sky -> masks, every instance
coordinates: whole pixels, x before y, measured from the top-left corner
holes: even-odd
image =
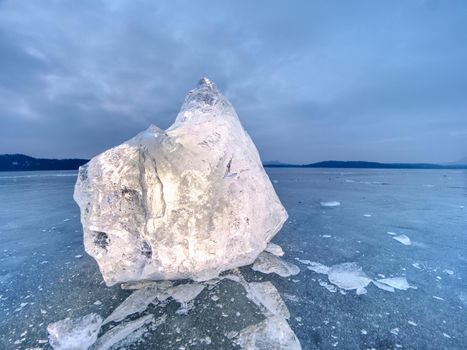
[[[467,156],[467,1],[270,1],[122,1],[116,0],[46,1],[0,0],[0,153],[22,153],[38,157],[89,158],[128,139],[151,124],[166,129],[174,120],[186,94],[203,75],[213,80],[234,106],[242,123],[256,144],[262,159],[294,163],[309,163],[324,160],[359,160],[393,162],[450,162]]]

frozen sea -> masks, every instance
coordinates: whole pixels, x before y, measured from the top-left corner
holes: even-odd
[[[289,220],[273,240],[285,250],[284,259],[297,265],[302,270],[298,275],[287,278],[272,274],[268,275],[243,267],[241,272],[247,281],[271,281],[280,293],[291,314],[289,323],[304,349],[467,349],[467,172],[454,170],[282,169],[266,170],[289,214]],[[68,317],[76,317],[95,312],[105,317],[132,292],[116,286],[109,288],[104,285],[95,261],[84,252],[78,206],[71,199],[77,172],[0,172],[0,349],[51,349],[47,342],[47,324]],[[143,330],[129,341],[117,344],[114,348],[135,349],[234,349],[231,334],[264,319],[260,311],[246,296],[242,287],[233,281],[223,280],[211,289],[205,288],[194,302],[194,307],[185,315],[176,314],[179,304],[173,301],[162,307],[151,305],[143,314],[152,314],[164,321],[153,330]],[[356,262],[371,279],[405,276],[412,288],[390,292],[368,285],[366,294],[357,295],[354,290],[342,290],[331,284],[325,275],[310,270],[295,258],[317,262],[330,266],[346,262]],[[395,239],[395,235],[406,235],[412,244],[406,245]],[[340,202],[324,207],[321,202]]]

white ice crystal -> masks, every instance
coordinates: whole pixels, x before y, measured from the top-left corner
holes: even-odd
[[[211,279],[223,271],[252,263],[287,219],[287,214],[262,166],[256,147],[242,126],[233,107],[212,82],[204,78],[194,90],[190,91],[173,125],[165,131],[153,126],[120,145],[108,150],[92,159],[89,163],[81,167],[73,196],[80,207],[86,252],[95,258],[107,285],[128,281],[176,279],[188,278],[198,281]]]
[[[85,316],[73,319],[69,318],[64,319],[48,325],[47,329],[49,336],[49,344],[56,350],[86,350],[95,343],[102,324],[102,319],[99,315],[92,313]]]

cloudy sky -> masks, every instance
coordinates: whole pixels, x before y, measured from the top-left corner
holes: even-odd
[[[328,159],[417,162],[449,162],[467,156],[467,2],[463,1],[172,1],[42,1],[0,0],[0,153],[22,153],[42,157],[90,157],[129,138],[152,123],[166,129],[173,121],[186,93],[204,75],[213,80],[234,105],[243,124],[254,140],[264,160],[304,163]]]

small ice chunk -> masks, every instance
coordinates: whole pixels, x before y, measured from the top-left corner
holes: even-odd
[[[417,323],[413,322],[415,321],[408,320],[408,324],[413,326],[417,326]]]
[[[83,255],[79,254],[74,256],[76,257],[75,258],[79,259],[83,257]]]
[[[443,336],[450,339],[452,337],[446,333],[443,332]]]
[[[150,285],[159,288],[167,288],[172,286],[173,284],[172,282],[167,280],[165,281],[159,281],[141,280],[143,281],[126,282],[121,284],[121,289],[128,290],[132,290],[141,289]]]
[[[103,305],[101,304],[103,303],[98,300],[96,300],[93,304],[97,306]]]
[[[277,316],[273,316],[267,318],[261,322],[243,329],[238,336],[236,342],[242,349],[257,350],[269,350],[273,349],[278,350],[301,350],[301,346],[299,341],[295,334],[286,321],[281,317]]]
[[[370,217],[373,215],[369,214],[363,214],[364,217]]]
[[[126,299],[104,320],[103,324],[106,324],[110,322],[118,322],[124,320],[128,316],[135,313],[140,313],[146,310],[147,307],[154,301],[157,296],[157,285],[149,285],[141,289],[135,291]]]
[[[444,301],[444,299],[440,297],[436,296],[433,296],[433,298],[437,300]]]
[[[387,234],[392,235],[390,236],[394,236],[399,235],[397,233],[388,231]]]
[[[416,262],[414,263],[412,263],[412,265],[413,267],[418,269],[422,269],[422,267],[420,263]]]
[[[367,335],[368,334],[367,330],[363,329],[361,331],[362,336],[363,335]]]
[[[395,335],[398,335],[399,333],[399,328],[394,328],[390,330],[390,334],[391,333]]]
[[[333,293],[337,292],[337,288],[333,285],[325,281],[319,280],[319,285],[327,289],[329,292]]]
[[[303,260],[298,258],[294,258],[298,261],[309,266],[307,266],[308,269],[313,271],[317,273],[323,274],[327,274],[329,271],[329,267],[325,265],[318,262],[314,262],[309,260]]]
[[[48,325],[47,329],[49,336],[49,344],[56,350],[86,350],[95,343],[102,324],[102,319],[98,314],[92,313],[85,316],[73,319],[67,318]]]
[[[259,303],[263,305],[272,315],[280,316],[286,319],[290,319],[290,314],[288,309],[285,303],[282,299],[279,293],[275,287],[271,282],[267,281],[268,282],[253,282],[249,283],[249,296],[255,303]]]
[[[387,285],[396,289],[402,290],[406,290],[413,287],[409,285],[408,281],[407,281],[406,277],[391,277],[393,278],[378,279],[377,282]]]
[[[308,269],[313,271],[317,273],[324,274],[328,274],[330,268],[327,266],[317,262],[310,262],[309,266],[307,266]]]
[[[92,350],[106,350],[111,348],[115,344],[121,341],[134,332],[143,326],[150,323],[154,321],[154,315],[147,315],[137,319],[133,321],[120,324],[113,328],[108,331],[98,339]]]
[[[322,235],[323,238],[330,238],[333,236],[326,234]]]
[[[393,239],[394,239],[405,245],[411,245],[411,241],[409,237],[403,234],[402,235],[394,236]]]
[[[357,290],[357,294],[362,294],[366,291],[362,290],[372,281],[365,273],[359,265],[354,262],[349,262],[331,266],[329,269],[328,276],[329,281],[335,285],[345,290]]]
[[[265,251],[270,253],[274,255],[279,257],[284,255],[284,251],[283,250],[280,246],[271,242],[269,242],[266,247]]]
[[[320,202],[321,207],[326,208],[332,207],[336,207],[341,205],[341,203],[337,201],[323,201],[325,202]]]
[[[292,275],[297,275],[301,270],[295,265],[287,262],[279,258],[272,254],[266,252],[262,252],[258,257],[251,268],[255,271],[258,271],[266,274],[275,273],[282,277],[288,277]]]
[[[186,303],[196,298],[201,292],[205,287],[203,284],[195,283],[187,283],[185,284],[180,284],[174,287],[167,289],[167,293],[175,300],[180,303]]]
[[[378,282],[373,280],[372,283],[377,287],[383,290],[391,292],[395,292],[395,289],[392,287],[386,284]]]
[[[453,275],[454,273],[454,271],[449,269],[445,269],[444,271],[443,269],[443,272],[449,275]]]

